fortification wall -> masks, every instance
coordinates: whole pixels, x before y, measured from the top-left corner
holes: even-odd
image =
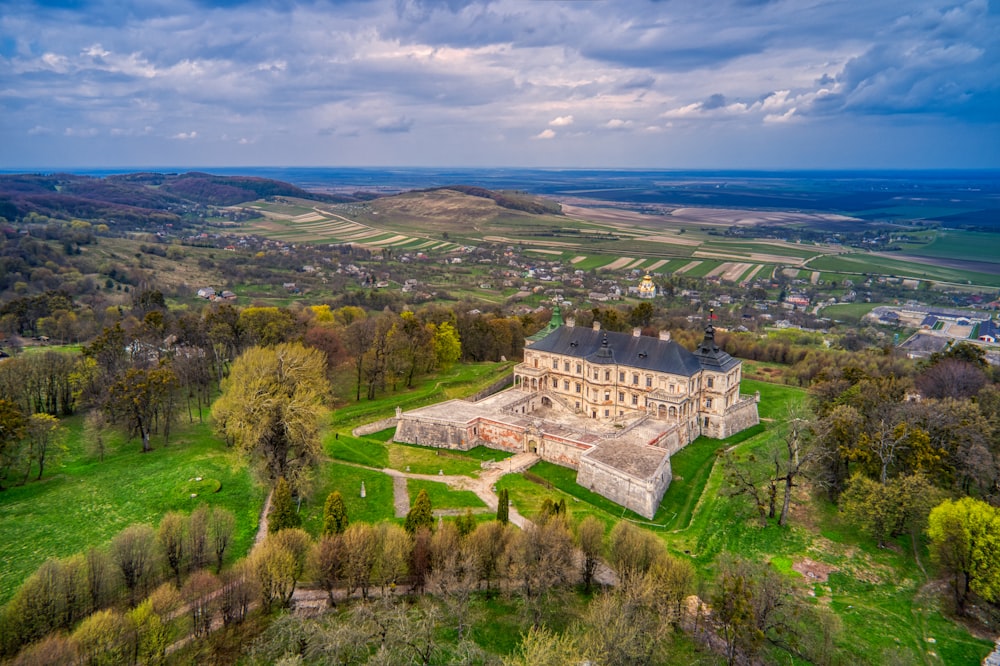
[[[478,432],[477,436],[482,444],[490,448],[516,453],[523,451],[523,428],[514,427],[504,423],[487,419],[480,419],[476,426]]]
[[[511,372],[475,394],[469,399],[474,402],[495,394],[508,387],[514,384],[514,374]]]
[[[653,518],[665,492],[670,484],[672,473],[669,456],[665,455],[663,461],[653,476],[647,479],[639,479],[585,455],[581,457],[577,479],[577,484],[589,489],[649,519]]]
[[[392,417],[359,426],[352,430],[352,434],[358,437],[363,436],[384,430],[389,428],[396,427],[399,421],[399,417]]]
[[[759,418],[757,403],[755,399],[751,397],[742,400],[729,408],[722,419],[722,426],[724,433],[721,438],[727,437],[758,424]]]
[[[551,436],[546,436],[541,443],[539,454],[543,459],[567,467],[578,468],[582,455],[592,447],[568,440]]]
[[[467,450],[473,446],[473,438],[466,427],[452,424],[444,423],[408,416],[404,416],[399,422],[393,440],[398,442],[462,450]]]

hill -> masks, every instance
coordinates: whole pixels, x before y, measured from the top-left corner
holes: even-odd
[[[312,193],[290,184],[265,178],[236,176],[219,176],[203,173],[168,174],[145,172],[100,178],[69,174],[28,174],[0,175],[0,216],[12,220],[35,214],[61,219],[78,218],[93,221],[99,220],[111,226],[142,223],[175,223],[210,206],[229,206],[269,197],[286,196],[327,203],[341,203],[360,200],[364,197]]]

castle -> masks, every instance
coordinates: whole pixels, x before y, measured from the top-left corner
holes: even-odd
[[[564,325],[557,308],[548,327],[525,342],[524,361],[514,368],[514,387],[476,402],[453,400],[400,414],[394,441],[465,450],[480,445],[511,452],[533,452],[546,460],[577,469],[577,483],[648,518],[652,518],[671,480],[670,456],[701,435],[722,439],[758,423],[757,397],[739,394],[742,363],[716,346],[713,325],[706,326],[704,339],[693,353],[661,333],[659,338],[601,330],[599,325],[577,328],[571,320]]]

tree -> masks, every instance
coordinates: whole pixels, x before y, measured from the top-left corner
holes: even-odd
[[[374,527],[365,523],[353,523],[343,534],[344,560],[344,576],[347,580],[349,593],[360,588],[363,599],[367,599],[378,555],[378,537]]]
[[[208,521],[208,540],[215,557],[217,574],[221,571],[225,554],[231,542],[235,526],[235,518],[231,512],[221,507],[213,507]]]
[[[509,490],[503,487],[498,494],[498,505],[496,517],[496,520],[505,525],[509,523]]]
[[[931,558],[950,578],[957,608],[963,614],[971,592],[991,602],[1000,599],[1000,569],[996,564],[1000,559],[1000,511],[986,503],[969,497],[965,497],[956,501],[946,500],[934,508],[930,513],[927,532],[930,539]]]
[[[603,522],[592,515],[588,515],[580,524],[577,530],[577,545],[583,555],[582,577],[585,593],[589,594],[597,566],[604,554],[604,537],[605,527]]]
[[[296,511],[290,487],[284,477],[279,477],[272,498],[272,507],[268,519],[268,533],[274,533],[286,529],[299,527],[301,523],[301,518]]]
[[[426,490],[421,488],[411,508],[406,517],[404,525],[406,531],[412,534],[418,529],[422,527],[431,528],[434,522],[433,510],[430,498]]]
[[[19,463],[21,455],[21,443],[26,427],[26,420],[22,412],[14,402],[4,399],[0,399],[0,491],[5,489],[3,483],[12,468]]]
[[[92,409],[87,414],[84,421],[84,438],[87,444],[88,451],[98,456],[99,460],[103,463],[107,448],[107,443],[105,431],[107,427],[107,421],[104,412],[98,409]]]
[[[579,649],[573,636],[567,633],[561,634],[556,633],[544,627],[532,626],[524,637],[515,653],[503,661],[504,666],[573,666],[583,663]]]
[[[158,416],[166,421],[169,416],[167,404],[177,386],[176,376],[169,367],[161,366],[156,368],[128,368],[122,377],[109,386],[106,407],[113,417],[123,419],[130,433],[138,434],[142,442],[142,452],[151,451],[150,437]]]
[[[331,607],[335,606],[334,590],[343,577],[344,561],[345,557],[343,539],[340,533],[333,532],[324,534],[314,546],[310,555],[308,568],[314,581],[327,592],[329,601]]]
[[[114,666],[131,663],[136,650],[136,639],[135,628],[129,618],[114,610],[104,610],[96,612],[84,620],[72,634],[72,639],[77,645],[84,662],[93,666]]]
[[[248,568],[260,591],[261,602],[266,612],[277,602],[283,605],[290,597],[295,585],[296,557],[276,540],[269,537],[255,547],[248,558]]]
[[[343,533],[348,528],[349,521],[345,502],[339,491],[334,491],[327,497],[324,507],[324,521],[323,534],[327,535]]]
[[[461,357],[462,347],[458,332],[450,322],[443,322],[433,327],[432,333],[434,354],[438,369],[447,369]]]
[[[317,461],[321,452],[319,437],[319,423],[327,412],[324,404],[327,390],[322,352],[293,343],[267,348],[252,348],[243,353],[233,364],[230,376],[224,383],[224,393],[213,406],[212,413],[222,433],[233,442],[239,451],[250,458],[261,475],[272,483],[283,476],[294,488],[300,484],[307,469]]]
[[[182,567],[186,553],[187,539],[187,517],[177,512],[168,512],[161,521],[157,530],[157,541],[168,565],[175,578],[176,584],[180,586]]]
[[[138,593],[144,588],[155,570],[157,557],[156,542],[156,534],[149,525],[135,524],[127,527],[112,539],[110,551],[112,560],[122,574],[122,579],[129,592],[131,606],[135,605]]]

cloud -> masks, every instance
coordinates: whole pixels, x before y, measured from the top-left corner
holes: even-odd
[[[198,131],[193,131],[189,132],[183,132],[175,134],[172,138],[177,140],[181,140],[183,141],[196,139],[198,135]]]
[[[50,2],[7,2],[0,18],[0,140],[6,148],[0,162],[30,157],[48,165],[59,163],[61,136],[115,137],[109,158],[135,164],[131,155],[174,155],[186,127],[197,118],[199,138],[229,135],[228,141],[195,141],[209,165],[245,158],[237,136],[262,147],[260,156],[326,163],[332,145],[346,159],[417,163],[431,156],[451,165],[466,162],[579,164],[583,147],[591,164],[614,160],[661,163],[667,127],[683,127],[689,143],[677,143],[682,132],[670,132],[670,158],[700,160],[707,146],[728,142],[713,155],[756,145],[749,134],[764,123],[825,141],[831,120],[846,128],[900,116],[923,128],[914,141],[968,127],[982,127],[982,143],[997,142],[996,108],[1000,108],[1000,15],[984,0],[887,0],[877,3],[802,3],[723,0],[702,5],[634,0],[609,3],[502,0],[397,0],[338,2],[307,0],[182,0],[139,4],[126,13],[114,0],[77,0],[55,10]],[[44,128],[71,128],[45,138]],[[528,139],[554,139],[564,139],[541,146]],[[407,133],[406,146],[392,138]]]
[[[383,133],[403,133],[410,132],[414,124],[413,119],[402,117],[396,118],[381,118],[376,121],[374,126],[376,131]]]
[[[634,123],[630,120],[625,120],[616,118],[610,120],[605,123],[604,127],[614,130],[622,130],[627,129],[632,127]]]

